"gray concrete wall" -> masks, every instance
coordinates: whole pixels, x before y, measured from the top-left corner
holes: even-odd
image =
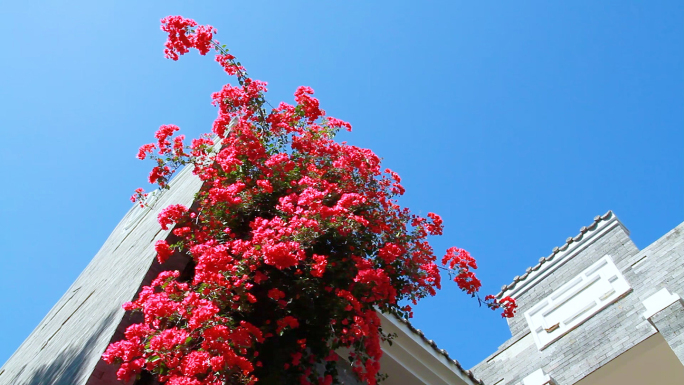
[[[590,244],[584,245],[584,249],[577,255],[568,260],[564,265],[553,272],[541,282],[533,286],[520,295],[515,297],[519,305],[519,309],[515,317],[509,319],[509,327],[514,338],[520,337],[530,331],[523,314],[533,306],[588,267],[597,260],[606,255],[611,255],[616,265],[620,268],[638,253],[638,249],[631,240],[627,231],[619,222],[615,222],[610,229],[598,228],[594,231],[609,230],[604,235],[600,235],[596,239],[589,240]]]
[[[171,189],[163,193],[152,209],[132,222],[140,209],[135,205],[117,226],[91,262],[64,295],[0,370],[0,385],[42,385],[121,384],[114,377],[116,366],[103,364],[100,357],[112,339],[118,340],[117,328],[121,329],[125,323],[129,323],[121,306],[125,302],[132,300],[143,282],[162,269],[155,259],[154,243],[168,235],[169,231],[162,231],[156,221],[157,212],[168,205],[180,203],[189,206],[202,182],[186,168],[178,174],[171,184]],[[182,267],[182,260],[179,265],[165,264],[163,270]]]
[[[143,285],[147,285],[163,270],[183,270],[189,261],[188,257],[176,254],[161,266],[156,260],[154,248],[155,241],[172,236],[169,231],[162,231],[156,220],[159,211],[171,204],[183,204],[190,207],[202,182],[193,175],[190,168],[186,168],[173,179],[170,190],[164,191],[152,205],[152,209],[144,209],[134,206],[119,223],[94,258],[64,295],[0,370],[0,385],[106,385],[123,384],[115,378],[118,365],[110,365],[101,360],[101,356],[109,343],[123,339],[126,326],[142,321],[140,314],[125,313],[121,306],[125,302],[133,300]],[[427,352],[428,358],[423,357],[423,364],[443,365],[453,377],[452,383],[478,383],[475,378],[455,361],[450,360],[445,351],[439,350],[433,341],[429,341],[406,321],[402,321],[410,328],[409,332],[428,345],[416,348],[419,353],[411,352],[409,356],[414,357]],[[341,383],[351,385],[360,385],[348,362],[341,360],[338,367]],[[150,375],[144,375],[139,383],[149,385],[158,384]],[[395,383],[404,383],[397,373],[389,373]],[[430,359],[430,351],[438,354]],[[133,385],[133,379],[125,385]],[[453,373],[454,368],[461,376]]]
[[[684,294],[684,223],[680,225],[643,250],[639,252],[620,223],[604,233],[551,274],[516,297],[520,306],[518,313],[509,323],[513,337],[505,343],[494,353],[472,369],[476,376],[482,378],[485,384],[500,385],[522,383],[523,378],[541,368],[561,385],[573,384],[645,339],[657,332],[656,328],[642,316],[646,309],[641,302],[664,287],[673,293]],[[523,314],[529,309],[604,255],[610,255],[633,290],[627,295],[598,313],[540,352],[535,344]],[[520,291],[524,285],[524,281],[520,281],[513,287]],[[681,334],[673,333],[671,338],[684,339]],[[680,312],[668,317],[679,320]]]
[[[680,361],[684,363],[684,304],[681,300],[675,302],[666,308],[654,315],[650,320],[656,328],[663,336],[670,347],[678,357]]]

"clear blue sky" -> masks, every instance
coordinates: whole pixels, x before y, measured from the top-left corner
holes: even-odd
[[[611,208],[631,231],[633,240],[642,249],[684,220],[684,4],[680,1],[475,1],[412,2],[408,1],[238,1],[143,1],[3,2],[4,47],[0,54],[0,159],[4,165],[0,193],[0,272],[0,364],[7,359],[78,276],[131,205],[128,198],[136,187],[145,187],[150,164],[134,159],[138,146],[149,141],[159,124],[178,124],[189,137],[208,131],[216,113],[209,96],[227,80],[212,58],[190,54],[178,62],[163,59],[164,34],[159,30],[159,18],[176,13],[219,28],[218,38],[229,46],[255,77],[269,82],[269,101],[289,100],[297,85],[312,86],[329,114],[352,122],[355,131],[341,138],[375,151],[402,176],[407,192],[403,203],[419,213],[438,212],[445,218],[446,234],[432,243],[440,253],[453,244],[470,250],[478,260],[485,293],[494,293],[593,219]],[[419,305],[414,323],[467,368],[479,362],[511,336],[503,320],[448,284],[441,294]]]

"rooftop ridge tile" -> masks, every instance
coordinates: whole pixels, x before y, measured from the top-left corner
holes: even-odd
[[[567,250],[572,243],[580,241],[588,231],[595,229],[600,222],[610,219],[613,215],[612,209],[602,215],[598,215],[594,217],[594,221],[588,226],[584,226],[580,228],[580,233],[574,237],[568,237],[563,245],[559,247],[554,247],[551,254],[549,256],[540,258],[539,263],[534,266],[527,268],[525,273],[521,276],[515,276],[511,284],[502,286],[501,291],[495,295],[497,298],[501,298],[506,291],[514,288],[520,282],[524,281],[529,276],[531,272],[539,270],[545,263],[551,261],[559,252]]]
[[[434,351],[439,354],[446,358],[447,362],[454,366],[462,373],[475,383],[480,385],[484,385],[484,382],[480,379],[476,378],[471,370],[467,370],[463,368],[459,362],[455,359],[451,358],[448,353],[445,349],[439,349],[435,341],[433,340],[429,340],[420,329],[415,328],[407,318],[403,318],[393,311],[389,313],[397,319],[397,320],[406,325],[409,330],[420,337],[422,341],[431,346]]]

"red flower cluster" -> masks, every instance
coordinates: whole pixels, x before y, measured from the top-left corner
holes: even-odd
[[[161,211],[158,215],[158,221],[160,225],[163,230],[168,230],[168,225],[179,222],[184,216],[188,211],[188,210],[185,206],[178,204],[167,207]]]
[[[501,308],[503,308],[502,317],[508,318],[512,318],[515,314],[517,307],[516,300],[508,296],[499,300],[498,301],[494,295],[486,295],[485,299],[487,306],[494,310]]]
[[[163,240],[160,240],[156,242],[155,246],[155,250],[157,253],[157,258],[159,262],[159,263],[163,263],[173,254],[173,250],[170,247],[167,242]]]
[[[184,18],[181,16],[169,16],[161,20],[162,24],[161,29],[168,33],[168,39],[165,45],[166,46],[165,53],[166,57],[174,60],[178,60],[179,56],[189,52],[189,48],[197,48],[203,56],[211,50],[213,34],[217,31],[211,26],[201,26],[194,30],[192,28],[198,26],[194,20]]]
[[[236,76],[240,86],[227,85],[211,97],[219,112],[213,126],[217,144],[205,137],[185,148],[182,136],[172,137],[179,127],[164,124],[155,135],[158,143],[142,146],[138,157],[157,161],[149,180],[165,188],[174,170],[188,164],[204,183],[191,208],[173,204],[159,212],[158,221],[163,230],[173,229],[174,241],[158,241],[155,247],[160,264],[176,252],[190,256],[194,270],[191,279],[181,281],[179,272],[162,272],[134,301],[124,305],[125,309],[141,312],[145,322],[128,328],[125,340],[111,344],[103,356],[107,362],[120,362],[119,377],[124,380],[146,369],[168,384],[216,385],[221,384],[252,384],[259,380],[282,383],[331,384],[337,378],[335,350],[348,349],[353,370],[363,382],[374,385],[379,377],[382,335],[377,310],[411,316],[411,307],[398,305],[403,301],[416,302],[440,288],[440,272],[427,236],[442,234],[442,219],[432,212],[424,219],[399,206],[396,198],[404,193],[399,176],[390,170],[381,170],[379,157],[371,151],[332,140],[339,129],[352,129],[349,123],[326,116],[310,87],[299,87],[295,93],[295,105],[282,103],[270,111],[265,110],[265,83],[250,78],[234,57],[212,40],[215,29],[178,16],[164,18],[162,27],[169,35],[165,54],[174,60],[194,47],[205,55],[212,46],[218,50],[217,61],[229,75]],[[465,250],[450,248],[442,261],[462,290],[474,295],[481,285],[473,273],[476,263]],[[504,316],[513,316],[514,300],[485,298],[490,307],[505,307]],[[145,199],[141,190],[135,197]]]
[[[477,269],[476,261],[470,255],[467,251],[454,247],[452,247],[447,250],[447,254],[442,258],[442,264],[446,266],[450,269],[456,271],[456,275],[453,279],[461,289],[472,295],[479,291],[481,285],[480,281],[470,269]]]

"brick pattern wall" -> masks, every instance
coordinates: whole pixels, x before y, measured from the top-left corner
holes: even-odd
[[[589,240],[590,244],[577,255],[570,259],[541,282],[528,289],[516,298],[520,307],[515,317],[509,320],[509,327],[514,338],[519,337],[529,332],[527,323],[523,314],[532,307],[548,296],[555,290],[576,276],[593,263],[605,255],[610,255],[618,268],[622,270],[621,263],[638,253],[638,249],[631,240],[628,234],[618,222],[614,222],[611,229],[598,239]],[[605,228],[598,228],[597,233]]]
[[[473,372],[487,384],[505,385],[522,384],[522,379],[541,367],[553,377],[559,385],[571,385],[658,331],[650,322],[641,317],[645,310],[642,301],[664,287],[671,292],[684,296],[684,223],[641,251],[638,250],[623,227],[619,222],[608,231],[602,233],[598,239],[591,239],[591,244],[575,255],[547,277],[517,296],[520,307],[519,312],[509,323],[513,337],[505,343],[493,354],[473,368]],[[538,350],[532,339],[523,313],[599,259],[608,254],[631,286],[632,291],[585,322],[542,351]],[[659,313],[652,317],[674,327],[663,327],[662,334],[674,348],[684,354],[684,337],[681,325],[677,329],[676,322],[684,322],[684,310]]]
[[[684,304],[681,300],[672,304],[654,315],[651,319],[652,323],[663,336],[677,356],[680,361],[684,363]]]

